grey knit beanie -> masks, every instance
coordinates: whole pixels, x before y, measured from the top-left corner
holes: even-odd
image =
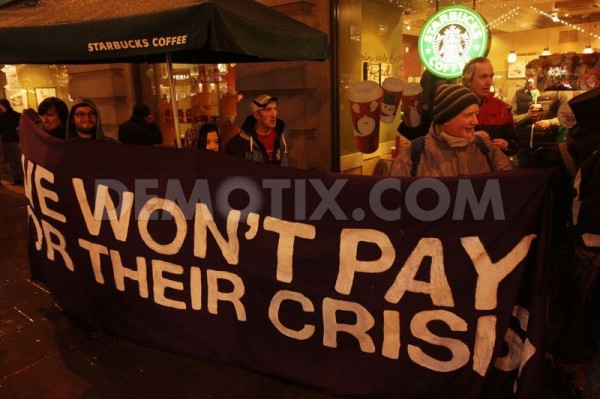
[[[436,125],[440,125],[450,120],[459,114],[472,104],[479,104],[479,101],[475,94],[470,90],[460,85],[442,85],[436,91],[433,109],[433,120]]]

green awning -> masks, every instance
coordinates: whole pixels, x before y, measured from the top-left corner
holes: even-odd
[[[64,64],[121,62],[148,63],[165,62],[165,53],[171,53],[174,63],[212,63],[311,60],[324,60],[330,57],[327,34],[252,0],[132,0],[120,2],[108,2],[104,0],[39,0],[32,6],[19,2],[0,7],[0,64]]]

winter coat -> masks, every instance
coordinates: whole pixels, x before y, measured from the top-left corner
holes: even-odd
[[[246,119],[239,133],[231,139],[226,148],[226,153],[232,155],[240,157],[260,163],[269,163],[284,166],[288,166],[287,148],[285,125],[282,120],[277,119],[275,129],[277,137],[275,138],[273,153],[270,160],[264,147],[258,138],[255,128],[255,119],[253,115],[249,115]]]
[[[150,146],[157,144],[161,144],[163,141],[162,133],[156,123],[148,124],[145,119],[133,116],[128,120],[120,125],[118,133],[120,142],[127,144],[134,144]]]
[[[451,147],[441,136],[436,125],[432,124],[428,133],[424,138],[424,146],[416,172],[416,176],[444,177],[451,176],[460,176],[478,174],[494,171],[506,171],[513,170],[514,166],[508,157],[489,140],[483,139],[484,144],[489,150],[487,156],[480,150],[475,142],[475,135],[466,146],[458,147]],[[402,176],[407,177],[411,176],[412,163],[411,156],[411,145],[405,145],[392,165],[391,176]]]
[[[2,99],[2,105],[6,108],[6,112],[0,112],[0,135],[2,139],[2,142],[7,143],[19,142],[18,127],[19,127],[20,113],[14,111],[8,100]]]
[[[491,140],[496,139],[503,139],[507,141],[510,146],[503,152],[509,156],[516,154],[519,148],[519,140],[516,134],[516,130],[513,121],[513,117],[507,104],[500,100],[494,97],[493,93],[489,93],[484,99],[480,106],[478,117],[478,125],[475,130],[481,130],[488,133]]]

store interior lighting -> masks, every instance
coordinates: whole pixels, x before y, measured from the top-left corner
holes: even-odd
[[[515,63],[517,60],[517,56],[513,48],[512,50],[511,48],[510,52],[507,57],[507,62],[510,63]]]
[[[548,28],[546,28],[546,46],[545,46],[543,51],[541,52],[540,56],[549,56],[552,54],[549,50],[548,41]]]
[[[594,51],[591,46],[592,27],[591,23],[590,26],[588,28],[588,42],[585,47],[583,51],[582,50],[583,54],[592,54]]]
[[[507,57],[507,62],[510,63],[515,63],[517,60],[517,56],[514,49],[515,37],[515,22],[517,13],[512,18],[513,22],[512,41],[512,47]],[[518,10],[518,7],[515,8]]]

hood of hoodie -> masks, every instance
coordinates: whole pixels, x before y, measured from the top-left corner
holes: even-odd
[[[73,122],[74,114],[79,106],[84,105],[88,106],[94,109],[98,115],[97,122],[95,140],[104,140],[104,133],[102,125],[101,116],[96,105],[91,100],[84,98],[78,98],[71,107],[68,115],[66,129],[66,138],[68,139],[73,138],[78,136]]]

